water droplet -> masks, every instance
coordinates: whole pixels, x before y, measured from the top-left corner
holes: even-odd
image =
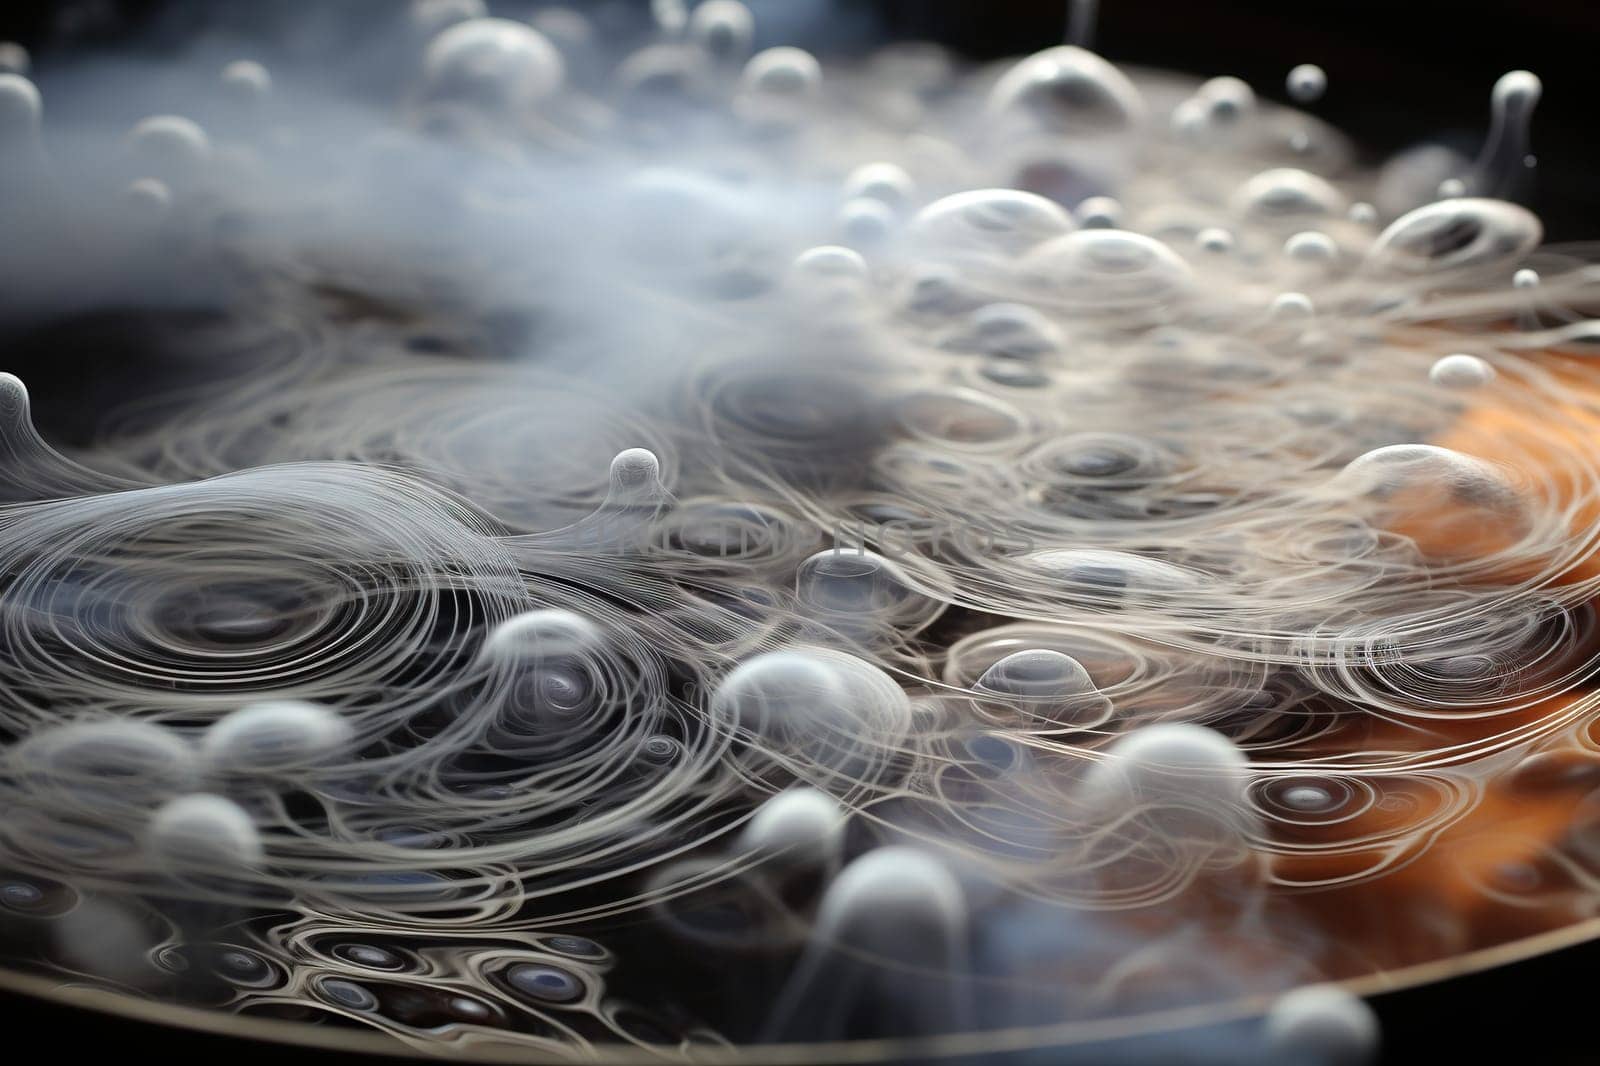
[[[1291,69],[1286,80],[1287,91],[1292,99],[1299,103],[1310,103],[1319,100],[1325,93],[1327,86],[1326,76],[1322,68],[1313,64],[1301,64]]]

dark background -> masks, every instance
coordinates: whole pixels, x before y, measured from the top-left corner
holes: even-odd
[[[1489,90],[1500,73],[1521,67],[1537,72],[1546,86],[1532,132],[1539,164],[1531,205],[1545,221],[1549,240],[1600,239],[1600,147],[1593,136],[1600,55],[1600,1],[1580,0],[1102,0],[1094,47],[1111,60],[1245,79],[1261,94],[1282,99],[1284,74],[1295,64],[1314,61],[1328,72],[1330,89],[1314,111],[1351,135],[1373,160],[1427,138],[1444,138],[1474,151],[1486,131]],[[1376,999],[1386,1037],[1384,1063],[1475,1062],[1513,1050],[1541,1066],[1600,1063],[1589,1000],[1600,949],[1588,945],[1494,971]],[[1026,53],[1060,41],[1066,19],[1061,0],[835,0],[848,36],[829,43],[859,48],[881,39],[928,38],[976,59]],[[25,42],[47,69],[53,52],[116,47],[134,34],[182,33],[184,20],[225,20],[324,4],[374,6],[374,0],[180,0],[183,16],[174,27],[170,0],[92,0],[58,4],[0,0],[0,38]],[[334,1056],[298,1049],[271,1048],[99,1018],[70,1010],[0,997],[0,1020],[16,1040],[72,1058],[111,1051],[186,1060],[329,1063]],[[752,0],[754,6],[778,9],[792,0]]]

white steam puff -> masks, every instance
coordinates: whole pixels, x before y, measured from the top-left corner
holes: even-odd
[[[0,282],[14,363],[0,379],[0,895],[4,965],[181,1002],[372,1029],[426,1052],[605,1058],[625,1047],[680,1059],[730,1045],[951,1038],[965,1051],[1037,1043],[1071,1064],[1074,1027],[1171,1008],[1277,1003],[1267,1018],[1185,1051],[1194,1062],[1362,1062],[1376,1043],[1371,1015],[1336,984],[1574,924],[1600,901],[1596,566],[1600,276],[1581,250],[1541,250],[1538,218],[1509,199],[1524,183],[1536,77],[1515,71],[1493,88],[1487,147],[1475,161],[1439,147],[1363,173],[1336,132],[1267,98],[1319,99],[1328,76],[1302,64],[1279,87],[1126,73],[1086,49],[1094,4],[1073,4],[1074,43],[982,70],[921,44],[841,63],[791,47],[735,0],[507,15],[476,0],[419,0],[354,32],[335,62],[265,14],[249,49],[205,35],[165,73],[86,63],[49,78],[51,58],[0,45]],[[133,348],[79,376],[49,368],[113,334]]]

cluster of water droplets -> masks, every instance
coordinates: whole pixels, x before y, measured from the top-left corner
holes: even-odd
[[[1541,250],[1539,220],[1517,203],[1538,79],[1517,71],[1496,85],[1487,147],[1475,162],[1437,150],[1361,172],[1339,134],[1233,80],[1125,72],[1077,45],[973,70],[934,46],[899,44],[851,64],[759,44],[751,12],[733,0],[662,4],[622,55],[577,11],[492,18],[474,1],[419,0],[369,46],[399,86],[393,99],[316,105],[285,71],[236,57],[216,67],[195,119],[155,112],[108,145],[50,114],[19,48],[0,48],[5,285],[43,315],[135,306],[166,360],[156,381],[128,375],[75,448],[45,443],[20,380],[0,379],[1,929],[8,965],[126,994],[328,1026],[366,1025],[430,1051],[578,1056],[626,1045],[677,1057],[727,1047],[895,1039],[958,1050],[1066,1043],[1100,1023],[1178,1008],[1271,1012],[1217,1045],[1218,1061],[1360,1061],[1376,1040],[1366,1008],[1334,986],[1584,921],[1600,902],[1600,736],[1595,723],[1596,324],[1600,277],[1581,251]],[[1286,95],[1313,106],[1329,79],[1308,64],[1288,72]]]

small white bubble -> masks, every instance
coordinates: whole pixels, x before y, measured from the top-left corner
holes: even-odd
[[[1110,197],[1089,197],[1079,204],[1074,214],[1081,228],[1111,229],[1120,228],[1123,216],[1123,207],[1118,201]]]
[[[1309,318],[1314,315],[1314,303],[1307,295],[1297,292],[1285,292],[1274,298],[1270,308],[1271,316],[1278,319],[1298,319]]]
[[[1328,86],[1326,76],[1322,68],[1313,64],[1302,64],[1293,68],[1289,73],[1286,80],[1287,91],[1292,99],[1299,103],[1310,103],[1322,98]]]
[[[687,33],[688,39],[721,63],[742,61],[749,52],[755,31],[754,19],[749,9],[738,0],[706,0],[695,7],[689,19]]]
[[[914,182],[904,169],[893,163],[874,163],[862,166],[851,172],[844,184],[842,198],[847,201],[864,198],[878,200],[897,212],[904,212],[912,207],[917,197],[917,190]]]
[[[172,210],[173,196],[169,187],[158,179],[144,178],[132,182],[124,191],[123,198],[129,209],[131,220],[137,223],[148,225],[158,224],[166,219]]]
[[[1338,258],[1338,248],[1334,241],[1326,234],[1316,231],[1304,231],[1291,236],[1284,245],[1284,252],[1290,258],[1300,262],[1313,263],[1330,263]]]
[[[526,25],[503,18],[474,18],[457,22],[438,34],[429,44],[424,59],[424,70],[430,92],[435,98],[458,100],[514,114],[533,108],[559,90],[565,78],[564,60],[554,45],[539,32]]]
[[[234,774],[254,774],[287,771],[308,767],[337,755],[351,739],[352,728],[332,709],[301,701],[280,700],[256,703],[228,714],[209,727],[201,743],[201,753],[211,771]]]
[[[210,872],[260,864],[264,856],[261,840],[250,815],[234,802],[221,796],[201,793],[183,796],[168,802],[155,813],[148,830],[147,841],[150,852],[165,865],[181,869]]]
[[[38,89],[24,76],[14,73],[0,73],[0,143],[11,141],[26,141],[37,137],[42,122],[43,102]]]
[[[272,78],[267,69],[260,63],[249,60],[238,60],[227,65],[221,73],[221,84],[226,95],[238,105],[248,107],[259,107],[272,92]]]
[[[1200,231],[1196,237],[1196,245],[1205,252],[1218,255],[1226,254],[1234,250],[1234,237],[1227,229],[1212,227]]]
[[[1286,1062],[1313,1062],[1330,1066],[1361,1066],[1371,1060],[1377,1049],[1379,1034],[1376,1016],[1362,1000],[1335,986],[1314,986],[1294,990],[1281,997],[1268,1012],[1265,1023],[1268,1046]]]
[[[204,172],[212,157],[212,144],[204,129],[190,119],[175,115],[156,115],[142,120],[131,129],[127,137],[128,150],[135,168],[144,176],[152,176],[171,184],[189,185]]]
[[[1429,376],[1431,383],[1445,388],[1466,390],[1480,387],[1492,381],[1496,374],[1492,366],[1480,358],[1469,354],[1458,353],[1445,356],[1434,363],[1430,370]]]
[[[0,45],[0,74],[13,74],[27,77],[31,71],[31,56],[25,47],[15,42],[3,41]]]

